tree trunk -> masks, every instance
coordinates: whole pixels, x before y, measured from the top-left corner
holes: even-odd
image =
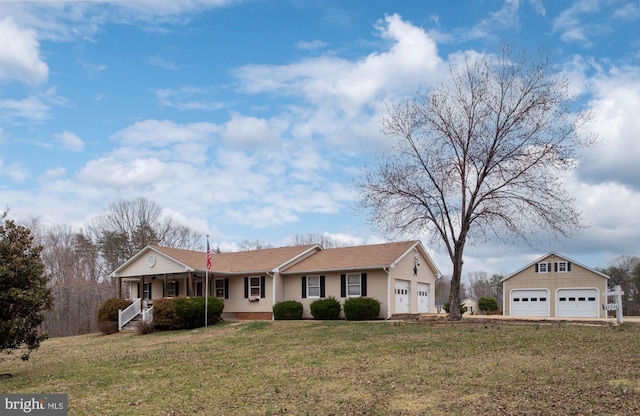
[[[462,318],[460,308],[460,302],[461,304],[460,296],[461,278],[463,261],[462,258],[462,245],[456,244],[452,261],[453,265],[453,272],[451,280],[451,284],[449,300],[449,320],[459,320]]]

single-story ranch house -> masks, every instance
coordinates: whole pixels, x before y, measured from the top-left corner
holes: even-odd
[[[504,315],[530,317],[577,317],[606,318],[606,312],[601,305],[607,303],[606,295],[609,276],[555,253],[551,252],[517,271],[507,276],[502,280],[503,286],[503,307]]]
[[[119,296],[123,297],[123,285],[128,285],[130,299],[142,299],[135,313],[143,313],[152,306],[153,300],[179,296],[203,296],[205,292],[205,275],[209,277],[209,295],[224,300],[224,319],[273,319],[272,308],[275,303],[287,300],[296,300],[304,305],[304,317],[311,318],[310,305],[314,300],[332,296],[342,303],[349,297],[367,296],[377,299],[381,305],[380,318],[388,319],[395,314],[435,312],[435,279],[440,273],[420,241],[408,241],[380,244],[324,249],[318,244],[215,254],[211,254],[211,266],[207,271],[207,252],[152,246],[147,246],[117,269],[110,275],[119,280]]]

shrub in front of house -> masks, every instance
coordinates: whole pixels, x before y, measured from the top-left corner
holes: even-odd
[[[294,300],[285,301],[276,303],[273,308],[274,319],[279,320],[297,320],[302,319],[303,311],[303,305],[299,302]]]
[[[494,311],[498,310],[499,308],[497,301],[494,297],[488,296],[483,296],[478,300],[479,309],[485,312],[485,314],[489,314]]]
[[[195,297],[193,298],[176,298],[172,299],[176,313],[179,318],[181,329],[191,329],[205,326],[205,297]],[[207,324],[213,324],[220,321],[224,305],[223,301],[215,297],[209,297],[207,305]]]
[[[97,325],[99,330],[103,333],[108,335],[118,331],[118,311],[125,309],[133,302],[119,298],[111,298],[102,303],[98,310],[97,317]]]
[[[378,319],[380,312],[380,302],[374,298],[364,297],[359,297],[355,298],[350,298],[345,301],[344,306],[344,312],[346,320],[369,320]]]
[[[160,299],[154,301],[153,312],[153,324],[155,329],[160,330],[173,330],[181,328],[180,318],[177,313],[174,304],[174,299]]]
[[[340,318],[341,305],[338,300],[333,297],[327,298],[314,300],[310,305],[310,312],[314,319],[321,320],[336,320]]]

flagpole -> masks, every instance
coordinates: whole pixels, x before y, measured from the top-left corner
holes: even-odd
[[[211,266],[211,258],[209,242],[209,235],[206,235],[207,239],[207,254],[206,252],[207,260],[207,266],[205,276],[206,281],[205,284],[205,329],[208,325],[208,291],[209,293],[208,284],[209,280],[208,276],[209,270]]]

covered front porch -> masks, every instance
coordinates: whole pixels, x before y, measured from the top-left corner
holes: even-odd
[[[134,277],[119,277],[118,293],[118,297],[128,299],[135,299],[140,298],[152,304],[153,300],[183,296],[183,297],[204,296],[207,285],[206,284],[205,274],[192,272],[184,273],[167,273],[160,275],[142,275]],[[212,276],[209,276],[209,295],[214,295],[213,281]]]
[[[184,273],[167,273],[160,275],[143,275],[135,277],[119,277],[118,296],[133,302],[129,307],[119,312],[118,331],[139,321],[151,323],[153,319],[153,305],[155,300],[179,297],[191,297],[204,296],[208,286],[210,296],[217,296],[224,299],[225,288],[224,284],[228,284],[228,280],[215,279],[209,275],[209,282],[207,287],[206,274],[191,272]]]

